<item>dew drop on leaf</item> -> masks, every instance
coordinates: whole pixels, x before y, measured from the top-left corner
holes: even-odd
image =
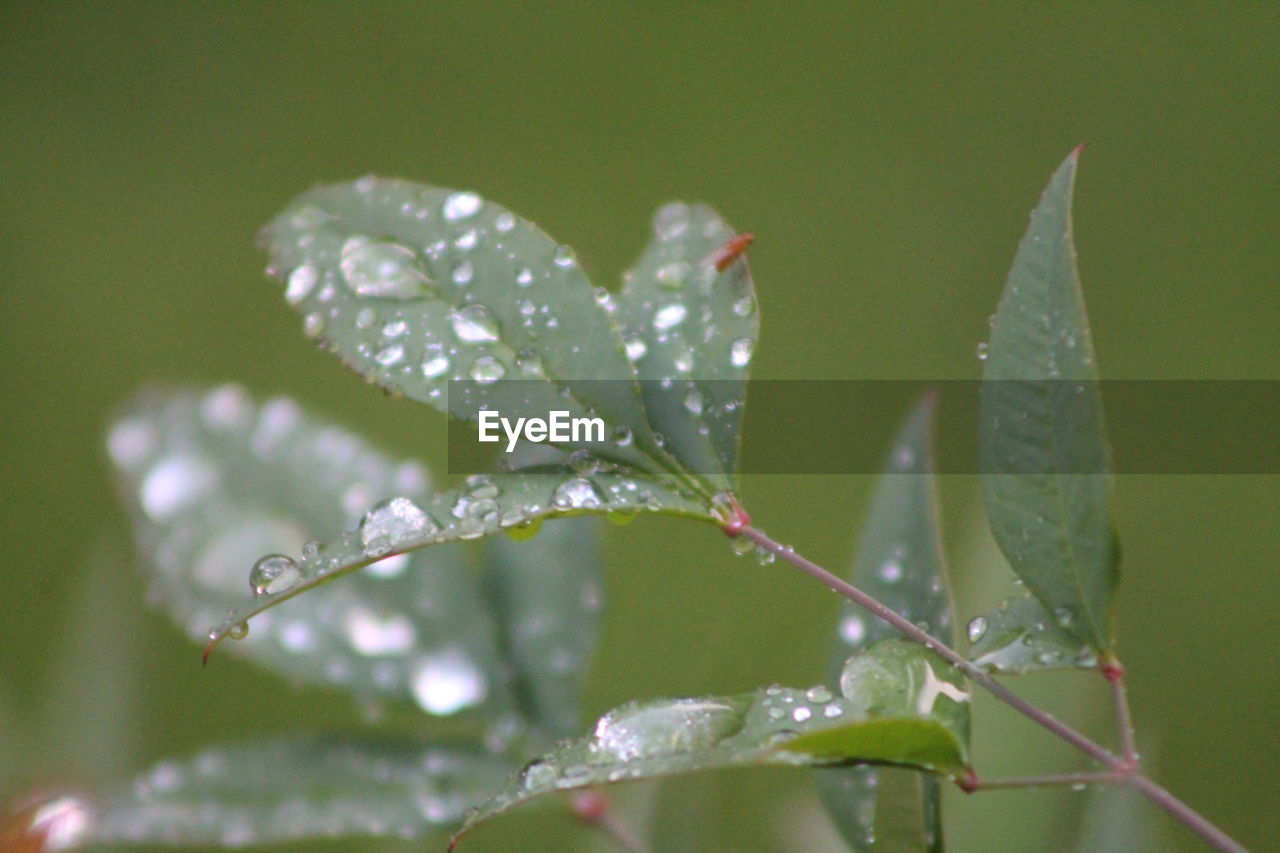
[[[359,526],[360,539],[366,554],[377,556],[384,554],[401,544],[433,535],[438,531],[438,527],[424,511],[407,497],[397,497],[375,504],[363,517]]]
[[[272,554],[260,558],[252,567],[249,577],[249,584],[255,596],[282,593],[292,588],[301,580],[302,574],[297,563],[290,557],[279,554]]]
[[[394,242],[374,240],[364,236],[355,236],[345,242],[341,251],[340,268],[347,286],[359,296],[403,300],[417,299],[427,295],[430,279],[417,265],[417,255],[412,249]]]
[[[442,208],[443,217],[450,222],[463,220],[476,214],[484,204],[480,196],[472,192],[460,191],[450,194],[446,199]]]
[[[979,616],[970,620],[965,631],[970,642],[978,642],[985,636],[988,629],[988,624],[985,617]]]
[[[494,341],[498,340],[498,325],[489,310],[482,305],[472,304],[456,310],[451,315],[451,321],[454,332],[460,340],[471,343]]]

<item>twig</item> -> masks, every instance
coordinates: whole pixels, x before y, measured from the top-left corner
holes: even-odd
[[[985,790],[1065,786],[1081,786],[1099,784],[1114,784],[1124,781],[1126,777],[1113,772],[1102,772],[1098,773],[1076,773],[988,780],[975,778],[963,787],[967,793]]]
[[[1132,733],[1127,701],[1123,688],[1123,668],[1112,660],[1121,677],[1108,676],[1109,680],[1121,686],[1116,690],[1118,714],[1122,715],[1122,732],[1127,756],[1118,756],[1070,726],[1011,692],[948,646],[872,597],[754,527],[745,525],[730,535],[742,535],[760,547],[805,572],[889,624],[906,636],[930,648],[962,671],[973,681],[1003,702],[1109,768],[1112,772],[1104,775],[1129,784],[1216,849],[1225,853],[1247,853],[1246,849],[1189,806],[1147,777],[1135,772],[1137,753],[1130,752]],[[965,788],[983,783],[971,776],[957,781]]]

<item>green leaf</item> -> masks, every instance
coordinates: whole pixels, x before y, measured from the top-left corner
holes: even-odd
[[[621,706],[599,719],[591,736],[564,742],[550,753],[532,761],[466,821],[459,836],[477,824],[539,795],[627,780],[646,779],[709,769],[766,764],[817,766],[867,761],[907,764],[945,775],[959,774],[967,765],[968,697],[959,674],[933,652],[915,643],[888,639],[849,660],[842,675],[840,696],[823,686],[802,690],[774,687],[739,696],[650,700]]]
[[[649,511],[680,515],[716,523],[710,507],[700,496],[675,490],[657,482],[612,472],[585,474],[561,466],[546,466],[493,476],[473,475],[460,487],[415,500],[403,495],[370,506],[356,528],[306,550],[295,563],[296,575],[292,585],[260,594],[234,608],[220,626],[211,631],[205,657],[227,636],[235,636],[250,618],[329,581],[374,562],[422,548],[475,539],[507,531],[523,536],[544,519],[577,515],[612,513],[625,516]]]
[[[850,582],[948,644],[952,642],[953,609],[947,586],[938,515],[932,444],[935,395],[924,397],[903,425],[890,452],[859,537]],[[887,838],[903,839],[911,835],[924,848],[942,850],[938,781],[906,770],[892,774],[892,793],[884,770],[872,766],[816,770],[820,794],[840,833],[852,850],[886,849]],[[842,602],[829,665],[830,679],[837,680],[848,655],[881,640],[901,636],[894,628],[870,615],[850,601]],[[892,826],[892,831],[880,831],[881,822]]]
[[[207,391],[151,392],[129,405],[109,431],[108,446],[148,572],[148,597],[164,606],[192,639],[205,643],[209,626],[250,597],[255,581],[273,592],[301,579],[303,569],[282,556],[264,564],[277,574],[249,571],[263,553],[319,553],[317,543],[303,545],[310,531],[340,530],[354,524],[368,505],[393,496],[426,503],[431,493],[428,473],[418,462],[393,460],[346,431],[305,414],[294,401],[277,397],[259,405],[240,386],[230,385]],[[457,547],[411,556],[393,556],[377,561],[348,584],[330,586],[263,618],[236,651],[296,681],[338,686],[372,698],[413,701],[429,713],[446,714],[480,705],[497,714],[509,709],[496,640],[479,582]]]
[[[92,841],[155,845],[204,845],[230,847],[309,839],[361,836],[415,838],[457,825],[466,811],[498,787],[512,770],[509,762],[470,745],[427,744],[409,739],[290,736],[211,748],[188,760],[165,760],[103,800],[92,833]]]
[[[627,352],[636,365],[645,406],[654,429],[666,438],[664,447],[691,470],[712,478],[719,489],[731,489],[737,460],[748,369],[758,336],[759,320],[753,282],[745,255],[731,259],[723,250],[737,235],[712,209],[706,206],[675,202],[658,210],[653,221],[654,238],[633,268],[626,273],[615,313],[624,333]]]
[[[320,187],[300,196],[262,232],[272,271],[285,285],[285,299],[304,315],[304,329],[368,380],[469,422],[484,408],[512,417],[563,410],[572,418],[598,416],[627,440],[590,448],[613,461],[649,472],[680,471],[680,467],[658,444],[646,418],[622,338],[570,250],[510,211],[476,195],[401,181],[367,177],[353,182]],[[447,390],[449,380],[468,380]]]
[[[1098,661],[1090,646],[1058,622],[1057,618],[1033,594],[1022,592],[1006,600],[991,614],[974,618],[968,625],[968,635],[971,643],[969,658],[975,665],[996,673],[1021,674],[1033,671],[1074,667],[1089,668],[1095,667]]]
[[[486,540],[484,575],[486,593],[500,630],[504,651],[513,669],[516,695],[528,718],[556,737],[568,736],[578,730],[581,720],[581,699],[588,660],[597,639],[603,598],[600,564],[599,518],[581,517],[550,522],[530,541],[517,541],[503,535]]]
[[[1094,355],[1075,258],[1070,215],[1072,191],[1079,151],[1075,150],[1052,177],[1020,245],[994,320],[981,389],[980,444],[984,501],[994,538],[1018,575],[1049,609],[1060,614],[1067,629],[1101,653],[1111,647],[1111,597],[1119,571],[1109,514],[1109,460]]]

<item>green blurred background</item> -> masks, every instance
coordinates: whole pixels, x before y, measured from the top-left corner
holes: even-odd
[[[650,211],[672,197],[704,199],[758,239],[751,256],[765,317],[754,375],[771,378],[976,378],[975,354],[1030,207],[1070,146],[1088,140],[1077,195],[1077,236],[1100,362],[1108,378],[1280,378],[1280,8],[1273,4],[789,4],[592,2],[541,7],[475,3],[5,4],[0,36],[0,180],[3,186],[3,489],[0,523],[8,559],[0,602],[0,799],[39,783],[101,781],[209,742],[295,727],[363,724],[343,695],[300,691],[229,656],[201,671],[197,649],[144,603],[100,447],[104,420],[139,383],[244,381],[256,394],[287,392],[401,453],[419,453],[443,469],[443,420],[364,385],[305,340],[294,315],[265,280],[253,233],[301,189],[370,172],[474,189],[519,211],[574,247],[597,283],[612,283],[645,242]],[[1248,845],[1263,849],[1280,837],[1276,571],[1280,542],[1277,477],[1127,477],[1116,484],[1126,560],[1119,627],[1139,728],[1166,784]],[[836,600],[800,575],[733,557],[722,538],[687,522],[650,520],[608,533],[611,610],[587,699],[593,715],[630,698],[810,683],[820,675]],[[620,795],[634,822],[704,820],[709,850],[835,850],[804,772],[737,771],[666,788],[635,786]],[[843,568],[870,488],[868,477],[771,478],[747,482],[744,496],[758,522],[820,561]],[[1081,798],[1067,793],[991,793],[947,802],[953,850],[1066,850]],[[992,602],[1002,589],[1000,560],[985,537],[973,478],[944,478],[946,530],[964,617]],[[995,775],[1074,768],[1072,753],[985,703],[974,724],[979,769]],[[472,850],[604,849],[554,810],[529,808],[468,839]],[[1105,738],[1102,696],[1088,676],[1029,677],[1015,685]],[[847,419],[849,442],[887,443],[857,411],[796,414]],[[1200,849],[1175,827],[1170,849]]]

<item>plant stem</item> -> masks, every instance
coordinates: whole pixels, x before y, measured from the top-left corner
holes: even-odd
[[[1245,849],[1197,812],[1150,779],[1133,771],[1136,765],[1132,758],[1118,756],[1078,731],[1013,693],[951,648],[880,602],[786,546],[779,543],[757,528],[748,525],[741,528],[740,534],[760,547],[820,581],[829,588],[854,602],[912,639],[933,650],[998,699],[1109,768],[1114,779],[1135,787],[1154,803],[1217,849],[1226,853],[1242,853]],[[1121,677],[1107,676],[1112,682],[1121,684],[1117,692],[1118,710],[1129,729],[1127,699],[1123,690],[1123,669],[1117,666]]]
[[[1124,668],[1116,661],[1112,667],[1104,667],[1103,671],[1111,684],[1118,729],[1120,734],[1122,751],[1125,758],[1131,765],[1137,766],[1139,757],[1136,747],[1136,741],[1130,706],[1128,699]]]
[[[988,780],[984,779],[976,779],[966,786],[966,793],[992,789],[1014,789],[1040,787],[1105,784],[1116,784],[1125,778],[1113,772],[1100,772],[1098,773],[1076,773]]]
[[[1133,774],[1127,779],[1128,784],[1140,791],[1156,805],[1189,829],[1199,835],[1214,848],[1225,853],[1248,853],[1247,849],[1229,836],[1185,803],[1148,777],[1140,774]]]
[[[1013,693],[948,646],[880,602],[787,547],[771,539],[762,531],[753,527],[746,527],[740,533],[757,545],[819,580],[831,589],[845,596],[912,639],[927,646],[961,670],[970,678],[996,697],[1055,734],[1071,743],[1094,759],[1114,769],[1121,764],[1121,759],[1099,744]]]

